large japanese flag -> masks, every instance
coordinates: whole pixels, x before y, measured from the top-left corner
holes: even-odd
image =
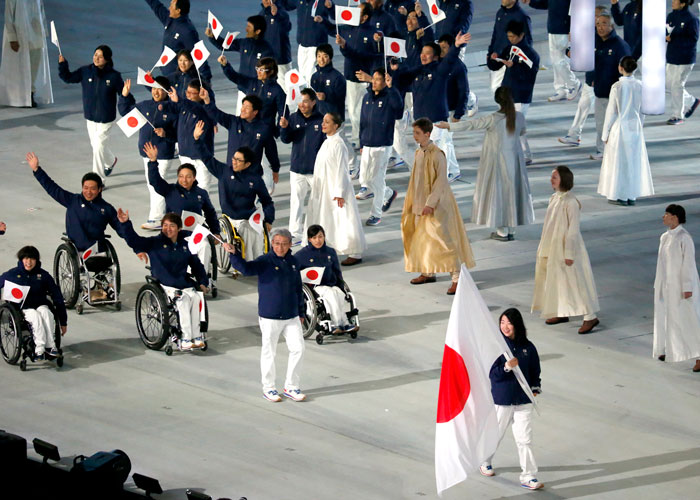
[[[164,46],[163,51],[157,62],[154,67],[161,67],[165,66],[175,59],[176,53],[171,49],[168,46]]]
[[[361,9],[353,7],[346,7],[335,5],[335,17],[337,25],[347,25],[358,26],[360,25]]]
[[[130,137],[144,126],[148,121],[139,111],[135,106],[130,112],[122,117],[117,123],[126,136]]]
[[[435,449],[436,482],[438,494],[464,480],[495,452],[499,441],[499,431],[494,402],[490,390],[489,372],[494,361],[503,353],[508,358],[513,357],[509,349],[466,267],[462,265],[457,291],[453,303],[447,329],[440,381],[437,414]],[[516,367],[515,373],[521,377],[520,367]],[[529,386],[526,391],[534,401]]]
[[[298,105],[301,100],[301,87],[296,85],[291,85],[287,90],[285,103],[290,113],[294,112],[298,109]]]
[[[182,230],[194,231],[195,227],[203,223],[205,218],[200,214],[194,212],[183,210],[181,214],[181,217],[183,224]]]
[[[27,295],[30,289],[30,286],[25,286],[16,284],[6,279],[4,286],[2,290],[2,299],[8,301],[22,304],[26,298]]]
[[[145,85],[146,86],[158,88],[167,91],[167,90],[162,87],[155,79],[152,75],[141,68],[137,66],[137,84]]]
[[[300,73],[297,69],[292,68],[285,73],[285,89],[289,89],[295,86],[300,87],[306,83],[303,79]]]
[[[386,57],[400,57],[405,58],[407,57],[406,46],[406,41],[402,39],[396,38],[384,37],[384,49]]]
[[[213,32],[215,40],[216,38],[217,40],[220,34],[223,29],[222,25],[216,16],[209,10],[208,13],[208,21],[207,21]]]
[[[197,225],[194,229],[188,240],[188,247],[191,253],[194,254],[198,252],[202,245],[209,243],[207,238],[211,233],[207,228],[202,225]]]
[[[325,267],[310,267],[300,271],[302,282],[314,285],[320,285],[325,269]]]
[[[224,38],[222,43],[222,47],[224,50],[229,49],[235,39],[235,38],[241,33],[237,31],[235,32],[227,32],[226,36]]]
[[[437,4],[437,0],[427,0],[428,6],[428,11],[430,15],[432,20],[432,24],[435,24],[447,18],[445,12],[440,9]]]
[[[264,216],[261,207],[258,207],[254,213],[250,217],[248,221],[250,225],[258,234],[262,234],[264,228],[263,226],[264,220]]]
[[[205,48],[204,42],[201,40],[193,46],[191,53],[192,58],[197,69],[203,65],[206,61],[210,54],[206,47]]]

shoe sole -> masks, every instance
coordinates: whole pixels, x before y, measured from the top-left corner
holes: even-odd
[[[278,399],[272,399],[267,396],[264,394],[263,393],[262,397],[268,401],[273,402],[281,402],[282,400],[279,396]]]
[[[302,398],[297,398],[290,395],[286,393],[283,393],[284,396],[296,402],[300,402],[305,400],[306,399],[306,395]]]
[[[558,142],[562,144],[576,147],[580,146],[580,142],[568,142],[560,138],[559,137]]]

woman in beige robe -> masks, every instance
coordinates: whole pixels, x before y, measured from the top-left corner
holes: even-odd
[[[444,153],[429,139],[433,126],[429,119],[421,118],[413,124],[414,138],[420,147],[415,154],[415,160],[408,186],[402,214],[401,227],[404,246],[405,268],[406,272],[421,272],[420,276],[411,280],[411,284],[422,284],[436,281],[435,273],[448,272],[452,274],[452,283],[447,293],[451,295],[455,293],[462,262],[469,268],[476,266],[456,200],[448,183],[446,158]]]
[[[570,169],[564,166],[558,166],[552,172],[551,183],[556,192],[551,196],[545,217],[540,243],[538,247],[535,274],[535,289],[531,312],[541,311],[541,317],[546,318],[546,324],[551,325],[568,322],[570,316],[583,316],[583,323],[578,332],[582,334],[590,333],[599,323],[595,313],[599,310],[596,288],[588,255],[580,231],[580,203],[570,191],[573,187],[574,177]]]

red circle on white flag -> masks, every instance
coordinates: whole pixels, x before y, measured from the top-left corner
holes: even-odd
[[[91,256],[92,252],[92,250],[87,250],[83,255],[83,259],[86,259]]]
[[[290,75],[290,79],[291,83],[295,84],[298,83],[299,79],[299,75],[297,73],[293,73]]]
[[[195,244],[199,244],[202,240],[203,239],[203,235],[202,233],[198,233],[194,236],[194,240],[193,240]]]
[[[343,10],[341,14],[341,18],[346,21],[349,21],[351,18],[352,20],[352,12],[348,10]]]
[[[470,385],[469,375],[463,359],[461,355],[450,347],[445,345],[443,358],[438,400],[437,423],[443,423],[448,422],[454,418],[463,411],[465,405],[470,395],[471,390]]]
[[[194,52],[194,55],[195,59],[200,60],[203,58],[203,54],[201,50],[200,49],[196,49]]]
[[[229,35],[228,39],[227,37],[227,42],[225,43],[230,46],[234,38],[233,35]]]
[[[292,89],[292,100],[295,100],[296,98],[296,93],[295,89]]]
[[[195,224],[195,217],[193,216],[187,216],[184,222],[185,226],[189,227]]]
[[[400,51],[400,47],[399,43],[395,42],[393,42],[390,44],[390,48],[393,53],[397,53]]]
[[[24,296],[23,292],[19,289],[17,288],[13,288],[11,291],[11,295],[16,299],[20,299]]]
[[[431,12],[435,15],[438,15],[439,11],[436,5],[434,3],[431,8]]]
[[[306,277],[311,280],[315,280],[317,279],[319,275],[317,271],[315,270],[311,270],[306,273]]]
[[[161,58],[161,63],[164,64],[168,61],[168,57],[165,55],[164,54]]]
[[[145,81],[148,83],[154,83],[155,80],[154,79],[150,74],[146,73],[144,76]]]
[[[199,310],[201,313],[202,309],[202,302],[200,299],[199,306]]]
[[[128,126],[133,128],[137,126],[139,122],[138,119],[132,116],[127,119],[127,124]],[[90,251],[88,251],[85,258],[92,252]]]
[[[217,29],[218,24],[216,18],[212,18],[212,27],[213,29]]]
[[[260,224],[261,218],[261,217],[260,213],[256,213],[253,218],[254,223],[256,224]]]

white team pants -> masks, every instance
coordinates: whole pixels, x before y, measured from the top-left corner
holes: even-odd
[[[153,221],[160,221],[165,213],[166,205],[165,199],[155,191],[152,185],[148,181],[148,164],[150,160],[147,158],[143,158],[147,186],[150,198],[150,206],[148,220]],[[175,162],[175,160],[169,159],[158,159],[158,169],[160,176],[164,178],[168,170]]]
[[[538,470],[531,448],[532,436],[531,420],[532,416],[532,404],[506,406],[496,405],[496,411],[500,434],[499,445],[505,434],[507,427],[512,423],[511,427],[518,451],[520,465],[522,470],[520,477],[521,483],[525,483],[535,478]],[[491,464],[493,456],[486,460],[486,464]]]
[[[393,148],[399,157],[403,160],[410,171],[412,170],[415,154],[415,148],[411,148],[408,144],[406,138],[407,132],[411,129],[412,119],[413,98],[411,92],[406,92],[404,102],[404,112],[401,118],[395,121],[393,141]]]
[[[532,155],[527,138],[527,133],[520,136],[520,140],[524,155],[526,160],[532,160]],[[530,105],[529,103],[515,103],[515,110],[521,112],[525,118]]]
[[[340,288],[336,286],[323,286],[319,285],[314,288],[315,292],[321,297],[331,318],[332,327],[345,327],[349,322],[347,316],[345,313],[345,292]]]
[[[211,275],[211,266],[212,250],[212,246],[207,242],[200,245],[196,253],[197,256],[207,272],[208,275]],[[188,272],[192,271],[188,266]]]
[[[300,174],[290,171],[290,204],[289,229],[292,234],[295,241],[303,240],[303,232],[304,202],[307,195],[311,188],[313,178],[312,174],[308,175]]]
[[[238,115],[240,115],[242,103],[247,94],[244,91],[238,90],[237,97],[235,112]]]
[[[367,91],[367,83],[358,83],[347,80],[346,85],[347,90],[346,95],[347,114],[352,128],[351,133],[350,142],[359,146],[360,124],[362,100]]]
[[[103,123],[86,120],[88,134],[93,153],[93,172],[98,174],[104,182],[106,177],[105,170],[113,165],[116,158],[112,151],[108,148],[106,144],[109,132],[114,122],[107,123]]]
[[[316,57],[316,47],[307,47],[300,45],[298,46],[297,55],[298,69],[302,78],[305,82],[310,83],[311,77],[315,71]],[[284,76],[284,73],[280,73],[281,76]]]
[[[597,97],[594,106],[595,111],[596,131],[596,147],[597,153],[602,154],[605,148],[605,145],[602,139],[603,127],[604,127],[606,111],[608,106],[609,98],[601,98]]]
[[[289,353],[287,370],[284,388],[288,390],[300,389],[300,373],[305,348],[300,318],[296,317],[284,320],[278,320],[259,317],[259,324],[262,336],[261,362],[260,360],[263,391],[267,392],[275,389],[276,370],[275,365],[275,355],[280,335],[284,335]]]
[[[264,232],[259,233],[252,227],[247,219],[229,219],[231,223],[243,240],[245,245],[244,252],[244,259],[247,261],[251,261],[264,254]]]
[[[431,133],[431,138],[438,148],[439,148],[446,154],[448,176],[454,176],[460,172],[459,164],[457,163],[453,140],[451,131],[435,127]]]
[[[589,114],[594,109],[595,99],[594,88],[584,83],[579,98],[577,109],[574,119],[567,135],[575,139],[580,139],[582,134],[583,128]]]
[[[577,78],[570,68],[570,60],[565,53],[569,43],[568,35],[564,34],[549,34],[549,48],[554,80],[554,85],[555,93],[563,93],[576,88],[579,82]]]
[[[43,305],[35,309],[23,309],[24,317],[31,327],[35,345],[35,354],[41,355],[48,349],[56,348],[54,333],[55,335],[55,326],[54,317],[48,306]]]
[[[501,85],[504,78],[505,72],[505,65],[498,70],[494,71],[490,71],[490,86],[492,97],[495,92]]]
[[[161,285],[168,297],[174,300],[178,313],[180,325],[182,332],[182,339],[188,341],[200,337],[200,310],[205,306],[201,302],[200,296],[194,288],[180,289],[163,285]],[[176,296],[181,293],[180,297]]]
[[[292,69],[292,62],[285,64],[278,64],[278,79],[283,82],[285,76],[288,71]],[[307,80],[308,83],[311,80]]]
[[[372,147],[364,146],[362,150],[360,167],[361,185],[365,187],[375,195],[372,199],[372,205],[370,211],[370,216],[381,218],[383,203],[386,197],[386,190],[390,197],[394,191],[386,186],[386,171],[392,147],[390,146]]]
[[[686,82],[695,64],[682,65],[666,64],[666,77],[667,81],[666,90],[671,96],[671,101],[670,114],[672,118],[679,118],[684,119],[684,111],[688,109],[694,103],[695,99],[685,88]]]
[[[203,161],[198,159],[194,159],[181,155],[180,156],[180,164],[188,163],[194,165],[197,173],[196,178],[199,187],[205,190],[205,191],[209,191],[210,184],[212,183],[212,175],[206,167]]]

